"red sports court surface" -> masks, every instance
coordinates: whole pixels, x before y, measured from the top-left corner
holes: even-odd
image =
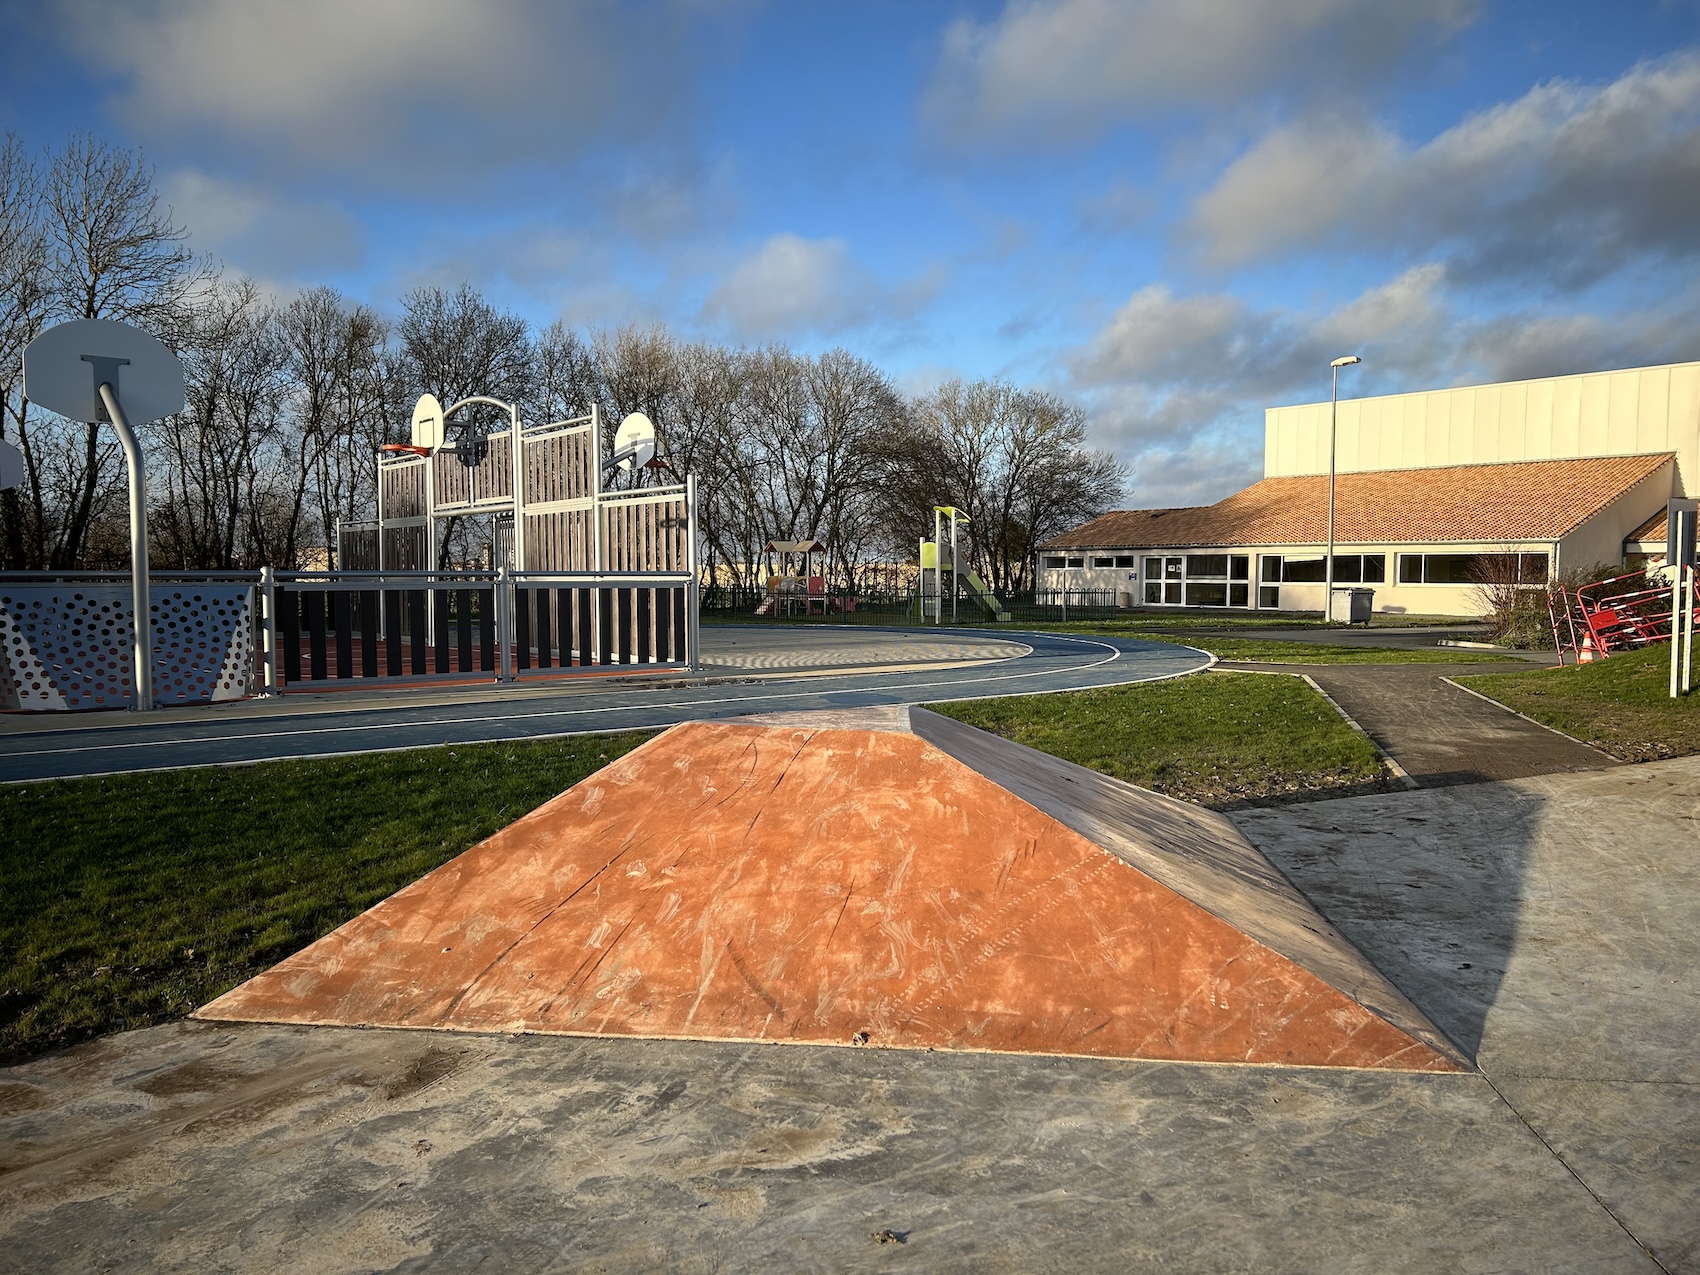
[[[1224,820],[925,712],[888,709],[885,720],[695,723],[677,726],[198,1013],[219,1020],[765,1041],[1449,1071],[1468,1066],[1460,1054]]]

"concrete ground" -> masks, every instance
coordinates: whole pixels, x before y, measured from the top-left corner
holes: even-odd
[[[1549,729],[1447,681],[1475,673],[1506,673],[1508,665],[1330,665],[1300,666],[1222,662],[1222,670],[1247,669],[1308,675],[1421,787],[1438,787],[1614,767],[1620,763],[1605,753]]]
[[[110,1038],[0,1072],[0,1264],[23,1270],[724,1270],[1623,1271],[1700,1271],[1700,1066],[1692,1045],[1700,1016],[1699,757],[1646,765],[1365,797],[1241,813],[1234,820],[1395,983],[1479,1062],[1479,1074],[1433,1075],[853,1049],[183,1023]]]

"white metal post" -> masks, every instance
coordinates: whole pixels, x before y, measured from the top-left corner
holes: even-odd
[[[592,459],[591,463],[592,499],[592,554],[591,571],[600,573],[603,569],[601,497],[602,461],[601,430],[599,408],[593,403],[591,409],[591,439]]]
[[[99,386],[100,397],[120,438],[127,462],[132,546],[132,603],[134,620],[135,711],[144,712],[154,709],[153,694],[151,632],[145,477],[141,449],[111,382],[103,381]]]
[[[1332,381],[1330,431],[1330,452],[1327,517],[1327,544],[1325,562],[1324,624],[1333,623],[1334,551],[1338,378],[1340,367],[1356,364],[1361,361],[1357,356],[1345,356],[1331,362]]]
[[[1678,564],[1672,578],[1669,689],[1669,698],[1677,698],[1679,694],[1680,646],[1679,637],[1681,626],[1680,611],[1685,569]],[[1673,517],[1681,516],[1673,513]]]
[[[687,591],[687,617],[686,632],[689,669],[693,674],[700,670],[700,601],[698,533],[695,475],[686,475],[686,496],[688,519],[688,538],[687,545],[689,580]]]
[[[1692,684],[1693,615],[1695,603],[1695,568],[1690,566],[1685,569],[1686,596],[1683,617],[1683,639],[1682,690],[1685,695],[1690,691]]]
[[[953,506],[950,513],[952,588],[951,592],[952,608],[952,625],[958,623],[958,531],[956,511]]]
[[[496,612],[497,641],[499,649],[498,681],[510,683],[513,679],[513,656],[510,643],[513,630],[512,606],[513,602],[509,569],[504,565],[498,568],[493,589],[493,600]]]
[[[1337,406],[1339,365],[1331,367],[1332,375],[1329,475],[1327,519],[1327,542],[1325,554],[1324,624],[1333,623],[1334,522],[1335,517]]]
[[[510,406],[510,455],[512,498],[514,526],[512,540],[514,569],[522,572],[527,570],[524,516],[525,497],[524,488],[524,453],[518,405]]]
[[[274,567],[265,566],[260,571],[261,602],[263,610],[262,641],[263,692],[268,696],[279,694],[277,657],[278,651],[278,638],[276,580]]]

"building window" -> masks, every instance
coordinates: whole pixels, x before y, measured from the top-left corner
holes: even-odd
[[[1136,565],[1136,558],[1130,555],[1128,556],[1117,556],[1114,561],[1115,567],[1119,569],[1124,568],[1134,568]]]
[[[1115,565],[1115,561],[1113,557],[1095,557],[1092,564],[1094,568],[1110,568]]]
[[[1207,607],[1249,607],[1250,556],[1242,554],[1203,553],[1143,558],[1142,600],[1148,605]]]
[[[1336,554],[1334,558],[1334,583],[1341,584],[1382,583],[1386,577],[1386,554]],[[1288,583],[1326,583],[1326,563],[1324,555],[1315,557],[1274,559],[1265,558],[1265,578],[1268,582],[1271,562],[1279,563],[1280,579]]]
[[[1549,580],[1550,562],[1548,554],[1441,553],[1429,554],[1403,553],[1398,555],[1398,577],[1401,584],[1429,584],[1470,585],[1485,583],[1505,583],[1531,587],[1545,586]]]
[[[1350,554],[1335,556],[1334,580],[1336,584],[1384,583],[1386,576],[1385,554]]]
[[[1059,570],[1065,568],[1066,564],[1065,558],[1061,557],[1046,557],[1043,564],[1046,569],[1051,570]]]
[[[1209,554],[1207,555],[1189,555],[1186,559],[1186,573],[1190,577],[1226,578],[1228,571],[1228,554]]]
[[[1143,600],[1147,605],[1179,605],[1182,600],[1183,559],[1179,557],[1147,557],[1144,561],[1144,575]]]
[[[1084,568],[1085,562],[1084,557],[1071,557],[1067,559],[1067,566],[1071,568]]]
[[[1295,558],[1288,556],[1283,559],[1281,580],[1286,583],[1323,583],[1325,579],[1325,565],[1323,557],[1319,556],[1312,558]]]

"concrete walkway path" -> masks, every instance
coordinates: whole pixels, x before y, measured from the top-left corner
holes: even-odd
[[[1309,675],[1420,787],[1438,787],[1607,768],[1620,764],[1606,754],[1539,725],[1443,680],[1478,673],[1516,672],[1518,667],[1503,664],[1303,665],[1224,662],[1216,667],[1228,672],[1236,669]]]
[[[0,1263],[29,1271],[728,1270],[1327,1272],[1539,1271],[1588,1273],[1700,1271],[1700,983],[1699,757],[1659,763],[1242,812],[1234,820],[1413,1001],[1476,1059],[1480,1072],[1434,1075],[894,1050],[183,1023],[106,1039],[0,1072]]]

